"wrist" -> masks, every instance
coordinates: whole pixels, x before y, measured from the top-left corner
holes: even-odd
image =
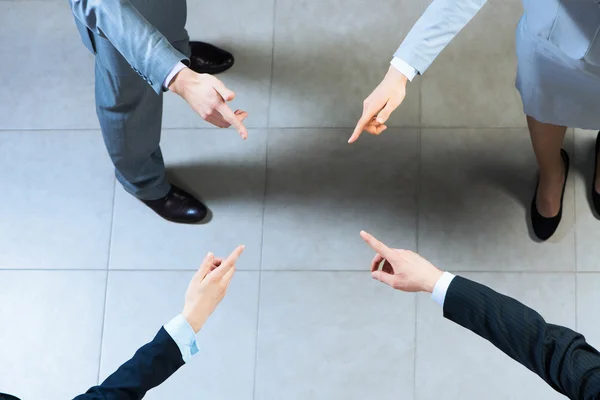
[[[184,318],[187,322],[192,328],[195,334],[199,332],[203,326],[205,321],[205,319],[200,317],[195,317],[184,309],[185,310],[181,313]]]
[[[444,272],[436,268],[435,268],[429,275],[425,280],[423,287],[423,291],[428,293],[432,293],[436,285],[442,276],[443,276]]]
[[[194,72],[189,68],[185,67],[174,76],[170,83],[168,87],[169,90],[181,96],[187,84],[192,78],[194,76]]]
[[[390,65],[390,66],[387,73],[385,78],[388,79],[398,85],[404,86],[404,87],[408,84],[408,79],[406,75],[405,75],[392,65]]]

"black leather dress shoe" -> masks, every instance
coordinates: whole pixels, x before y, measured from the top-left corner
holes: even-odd
[[[20,399],[14,396],[3,393],[0,393],[0,400],[20,400]]]
[[[539,184],[539,179],[535,191],[531,206],[531,217],[532,227],[535,234],[540,240],[547,240],[553,235],[558,227],[562,217],[563,202],[565,189],[566,187],[570,162],[568,154],[564,149],[561,149],[561,156],[563,161],[565,174],[565,179],[563,185],[560,203],[560,208],[558,213],[556,216],[548,218],[541,215],[537,209],[536,203],[537,197],[537,191]]]
[[[600,149],[600,132],[599,132],[596,139],[595,152],[594,172],[593,177],[592,186],[591,184],[592,203],[597,217],[600,217],[600,193],[597,192],[595,188],[595,184],[597,176],[598,156]]]
[[[191,48],[190,68],[197,73],[204,73],[214,75],[225,71],[232,67],[234,63],[234,58],[232,54],[213,45],[203,42],[193,41],[189,43]]]
[[[165,219],[172,222],[188,224],[200,223],[208,215],[208,210],[206,206],[190,194],[182,189],[172,185],[172,189],[164,198],[156,200],[142,200],[142,202],[152,209],[159,215]]]

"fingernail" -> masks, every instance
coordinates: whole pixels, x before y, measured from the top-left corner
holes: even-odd
[[[209,252],[207,255],[208,260],[209,259],[214,257],[212,256],[214,256],[212,252]]]

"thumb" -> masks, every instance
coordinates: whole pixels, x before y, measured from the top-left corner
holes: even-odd
[[[397,99],[392,99],[390,98],[383,109],[378,113],[376,120],[379,124],[384,124],[389,118],[392,112],[400,105],[401,101],[395,100]]]
[[[395,276],[396,275],[391,274],[381,271],[373,271],[371,275],[372,275],[372,278],[388,285],[392,287],[394,286]]]
[[[213,84],[213,88],[218,92],[225,101],[232,101],[235,97],[235,93],[229,89],[219,80],[215,78],[216,82]]]

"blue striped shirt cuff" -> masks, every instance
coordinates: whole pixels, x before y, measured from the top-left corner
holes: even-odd
[[[181,314],[179,314],[163,327],[174,341],[180,350],[184,362],[187,363],[199,350],[197,344],[195,333],[193,329]]]

